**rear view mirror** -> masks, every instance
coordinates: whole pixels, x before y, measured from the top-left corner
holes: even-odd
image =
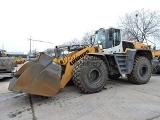
[[[97,41],[98,43],[99,46],[101,43],[101,41],[100,40]]]

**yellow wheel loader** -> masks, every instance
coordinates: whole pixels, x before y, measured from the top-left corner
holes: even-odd
[[[85,93],[93,93],[101,91],[107,83],[108,78],[113,79],[117,79],[123,74],[127,75],[128,79],[131,83],[140,84],[144,84],[148,82],[151,76],[151,68],[152,52],[147,49],[132,49],[126,50],[127,47],[122,43],[121,37],[121,33],[120,29],[111,28],[107,29],[99,28],[101,29],[97,30],[91,40],[92,45],[83,45],[61,46],[55,46],[55,55],[56,56],[52,57],[46,54],[42,53],[41,54],[37,61],[33,61],[29,62],[24,65],[18,70],[16,74],[10,82],[9,86],[9,90],[19,92],[24,92],[26,93],[50,97],[57,93],[61,88],[64,88],[67,83],[72,80],[76,87]]]

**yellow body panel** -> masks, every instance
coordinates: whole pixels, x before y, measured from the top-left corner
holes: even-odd
[[[152,51],[152,55],[155,57],[156,57],[160,56],[160,50],[154,50],[156,51]]]
[[[160,50],[153,50],[152,46],[151,45],[147,45],[143,43],[139,42],[132,41],[124,40],[122,41],[133,43],[134,47],[137,49],[150,49],[152,52],[153,57],[157,57],[160,56]],[[125,53],[132,48],[125,48],[127,49],[123,52]]]

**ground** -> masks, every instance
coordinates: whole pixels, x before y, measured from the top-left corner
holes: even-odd
[[[30,95],[23,93],[14,93],[8,90],[8,86],[11,79],[4,79],[0,80],[0,118],[4,120],[63,120],[160,120],[160,76],[156,75],[153,75],[148,83],[144,85],[135,85],[130,83],[126,80],[120,80],[122,79],[117,80],[109,81],[105,87],[105,89],[100,92],[92,94],[82,94],[76,87],[72,86],[67,86],[59,91],[56,95],[50,98],[42,97],[40,96]]]

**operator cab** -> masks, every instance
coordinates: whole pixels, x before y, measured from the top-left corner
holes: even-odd
[[[120,29],[109,28],[109,29],[100,28],[100,29],[95,32],[94,45],[98,45],[97,44],[101,46],[103,50],[104,54],[109,54],[118,53],[122,53],[123,50],[122,47],[121,34]]]

